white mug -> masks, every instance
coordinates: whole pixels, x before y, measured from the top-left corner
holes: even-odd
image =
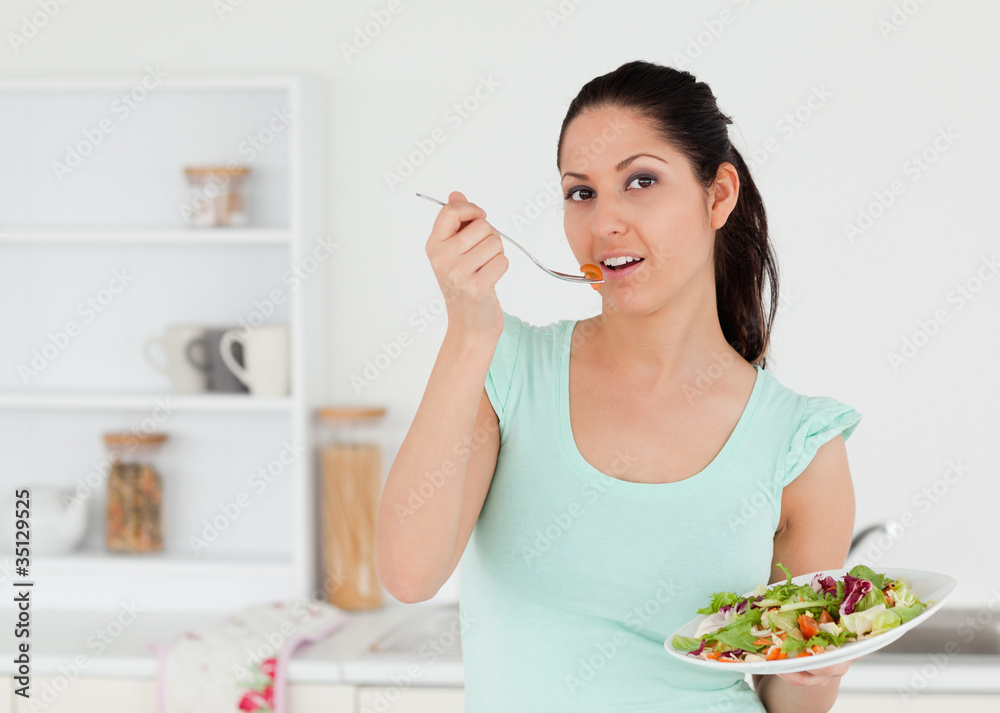
[[[186,354],[189,343],[205,335],[205,328],[192,325],[172,325],[167,328],[163,337],[150,337],[143,343],[143,356],[152,367],[169,377],[175,391],[183,393],[197,393],[207,390],[207,378],[205,373],[190,362]],[[156,347],[162,350],[166,357],[165,365],[155,358],[153,352]],[[194,349],[204,348],[199,345],[194,345]],[[203,353],[200,360],[204,361]]]
[[[289,385],[289,331],[286,325],[271,324],[258,326],[243,334],[243,329],[232,329],[224,333],[219,345],[220,353],[226,365],[248,388],[252,395],[266,397],[279,397],[288,395]],[[244,366],[239,364],[232,353],[232,345],[236,341],[242,345]]]

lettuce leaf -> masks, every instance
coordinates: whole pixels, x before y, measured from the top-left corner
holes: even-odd
[[[863,611],[886,601],[881,589],[873,588],[855,604],[855,611]]]
[[[847,572],[853,577],[870,581],[876,589],[882,590],[888,578],[885,575],[877,573],[865,565],[857,565]]]
[[[792,583],[792,576],[789,570],[781,562],[776,563],[776,567],[782,570],[786,575],[787,579],[786,584],[791,585]]]
[[[738,616],[715,632],[709,635],[709,638],[723,642],[734,648],[738,648],[756,652],[762,648],[752,643],[758,638],[750,633],[750,629],[761,623],[761,610],[755,608],[748,610],[746,614]]]
[[[702,645],[702,640],[678,635],[674,635],[671,640],[671,643],[674,649],[680,651],[692,651],[697,649]]]
[[[891,609],[886,609],[878,614],[873,621],[871,633],[876,635],[895,627],[901,625],[901,617]]]
[[[918,601],[912,605],[904,607],[899,606],[893,607],[890,611],[894,612],[900,619],[900,623],[906,623],[921,613],[926,609],[926,605]]]
[[[732,605],[742,598],[738,595],[731,592],[722,592],[720,593],[714,593],[711,598],[711,602],[707,607],[697,610],[697,614],[710,615],[717,613],[721,607]]]
[[[908,607],[920,602],[912,590],[909,581],[902,577],[895,581],[892,587],[897,606]]]
[[[787,632],[797,628],[796,614],[779,611],[768,612],[768,619],[771,629]]]
[[[872,630],[876,617],[886,610],[884,602],[866,610],[842,615],[840,623],[847,630],[856,635],[860,635],[868,633]]]

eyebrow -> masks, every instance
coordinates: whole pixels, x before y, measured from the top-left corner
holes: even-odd
[[[658,160],[667,163],[666,160],[652,154],[646,153],[639,153],[623,160],[614,168],[618,173],[626,168],[636,159],[643,156],[647,156]],[[584,174],[569,172],[563,173],[563,178],[568,176],[580,179],[586,180],[588,177]]]

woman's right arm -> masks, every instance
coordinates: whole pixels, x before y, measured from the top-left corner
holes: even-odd
[[[483,387],[503,326],[503,317],[494,287],[508,265],[500,240],[478,207],[466,201],[460,192],[453,192],[439,214],[427,244],[427,252],[448,306],[448,328],[417,412],[392,465],[381,495],[376,525],[376,557],[379,580],[392,596],[403,602],[425,601],[436,593],[453,572],[466,545],[489,488],[499,448],[499,423]]]

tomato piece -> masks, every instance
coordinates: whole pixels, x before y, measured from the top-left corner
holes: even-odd
[[[603,273],[600,267],[596,265],[587,263],[581,266],[579,270],[585,274],[583,275],[589,279],[603,280]],[[591,286],[596,290],[600,286],[594,282]]]
[[[802,614],[798,616],[797,621],[800,629],[805,639],[809,639],[819,633],[820,630],[815,620],[807,614]]]
[[[820,617],[818,621],[820,623],[833,623],[834,619],[826,608],[821,611]]]

